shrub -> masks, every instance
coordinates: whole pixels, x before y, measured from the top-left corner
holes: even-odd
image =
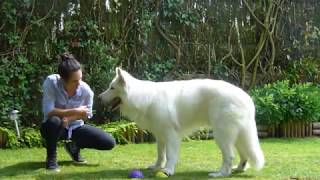
[[[37,147],[43,147],[44,145],[44,141],[40,133],[40,130],[35,128],[25,128],[27,129],[23,129],[21,135],[22,143],[24,147],[30,147],[28,148]]]
[[[257,123],[270,125],[273,124],[278,124],[291,121],[306,122],[312,122],[320,120],[320,95],[319,88],[311,83],[297,84],[290,85],[288,81],[279,81],[271,84],[267,84],[260,88],[253,89],[251,92],[256,108],[256,115]]]
[[[137,140],[138,135],[139,131],[137,126],[135,122],[130,122],[123,120],[117,122],[113,122],[99,126],[101,128],[105,131],[112,134],[118,144],[127,144],[131,142],[136,142]],[[145,134],[147,134],[146,130],[142,132]]]
[[[310,58],[303,58],[305,59],[296,60],[289,63],[287,71],[284,74],[285,78],[287,78],[293,83],[313,82],[315,83],[320,82],[320,65],[319,60],[317,60]]]
[[[205,140],[212,139],[213,137],[213,133],[211,128],[200,128],[200,129],[194,132],[188,136],[185,137],[184,140]]]
[[[20,143],[17,137],[14,132],[14,131],[11,130],[3,127],[0,127],[0,134],[3,134],[3,136],[5,139],[5,143],[4,147],[7,148],[15,148],[20,147],[21,144]]]
[[[44,145],[44,141],[41,136],[39,129],[33,128],[27,128],[22,130],[21,133],[21,137],[19,138],[17,137],[15,132],[13,130],[2,127],[0,127],[0,134],[2,134],[5,140],[5,148],[13,148],[28,147],[32,148],[33,147],[43,147]]]
[[[146,62],[143,67],[143,77],[141,78],[154,81],[163,81],[165,76],[166,76],[173,67],[174,65],[174,59],[172,59],[162,60],[158,59],[158,62],[151,63]]]
[[[137,126],[135,122],[131,122],[126,120],[121,120],[117,122],[113,122],[99,126],[102,129],[107,132],[112,134],[118,144],[127,144],[131,142],[136,142],[143,141],[150,142],[154,141],[154,138],[149,132],[140,130]],[[206,128],[202,128],[183,138],[187,141],[190,140],[206,140],[211,139],[213,138],[212,131],[211,129]],[[139,133],[143,132],[143,136],[141,137]],[[140,138],[144,138],[145,139],[140,139]]]
[[[1,70],[0,75],[0,82],[4,82],[0,84],[0,124],[5,127],[8,127],[6,123],[7,123],[8,115],[14,108],[18,110],[24,114],[22,118],[29,121],[23,121],[26,126],[32,119],[37,119],[35,118],[40,116],[39,108],[40,110],[40,87],[41,75],[38,74],[42,73],[47,72],[47,69],[41,64],[31,62],[33,61],[28,60],[26,56],[20,55],[16,56],[11,58],[0,58],[0,66]]]

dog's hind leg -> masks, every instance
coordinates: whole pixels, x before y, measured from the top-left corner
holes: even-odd
[[[244,148],[245,148],[247,147],[243,144],[245,144],[242,139],[243,138],[240,134],[236,142],[236,148],[238,152],[240,157],[240,161],[238,165],[235,167],[233,169],[234,172],[241,172],[246,171],[249,167],[248,161],[248,157]]]
[[[169,130],[171,131],[167,131],[166,136],[166,160],[167,160],[164,170],[163,168],[163,172],[167,174],[169,176],[174,174],[175,166],[179,157],[179,152],[180,148],[181,138],[179,134],[177,134],[177,132],[173,130]]]
[[[156,163],[148,167],[148,169],[157,170],[163,168],[165,164],[166,160],[166,149],[165,144],[163,140],[164,139],[157,138],[156,136],[157,146],[157,159]]]
[[[214,138],[222,153],[223,159],[223,161],[219,172],[215,172],[209,173],[209,176],[212,177],[220,177],[229,176],[232,172],[232,161],[234,158],[235,157],[234,152],[234,145],[235,139],[236,134],[234,133],[233,129],[214,128]]]

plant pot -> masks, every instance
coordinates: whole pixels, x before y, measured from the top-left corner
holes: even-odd
[[[4,132],[0,130],[0,148],[4,148],[5,147],[8,140],[7,134]]]

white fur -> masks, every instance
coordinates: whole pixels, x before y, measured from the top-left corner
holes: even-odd
[[[234,158],[234,149],[237,149],[241,159],[237,169],[239,171],[245,170],[247,161],[249,161],[250,165],[259,170],[264,167],[264,156],[259,144],[255,120],[255,108],[252,100],[249,95],[239,88],[229,83],[220,80],[198,79],[185,81],[155,82],[139,80],[133,77],[125,71],[118,68],[116,70],[117,74],[111,83],[109,88],[99,96],[104,102],[109,103],[114,97],[120,97],[122,101],[120,108],[121,112],[130,119],[136,122],[139,127],[147,130],[153,133],[157,141],[158,148],[158,157],[156,162],[151,168],[156,169],[160,168],[169,175],[173,175],[175,166],[179,156],[179,150],[181,139],[187,133],[202,126],[209,126],[213,128],[215,141],[221,150],[223,156],[223,160],[221,168],[219,172],[211,173],[208,175],[214,177],[231,175],[232,169],[232,161]]]

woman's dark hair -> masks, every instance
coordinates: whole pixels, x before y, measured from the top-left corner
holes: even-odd
[[[61,61],[58,67],[58,73],[62,79],[63,78],[65,80],[69,80],[70,77],[72,73],[77,71],[82,68],[81,67],[80,63],[78,62],[72,54],[68,53],[65,53],[58,55],[58,58],[62,60]]]

